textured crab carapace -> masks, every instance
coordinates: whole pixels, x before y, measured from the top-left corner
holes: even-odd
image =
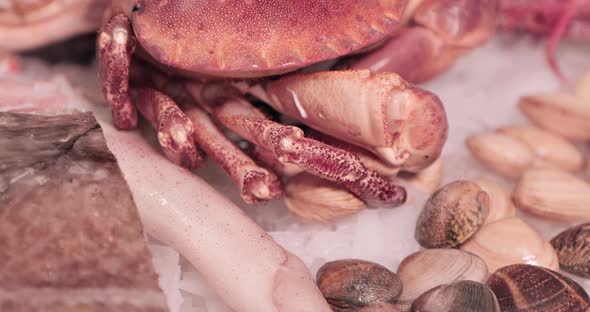
[[[113,2],[104,19],[98,42],[100,72],[105,96],[112,106],[115,125],[123,130],[137,127],[137,109],[158,131],[158,138],[166,155],[173,161],[190,168],[197,167],[201,158],[197,146],[221,164],[242,189],[243,198],[263,200],[280,196],[277,178],[267,170],[259,167],[255,176],[235,168],[254,164],[238,149],[232,149],[226,138],[201,118],[212,116],[224,126],[273,155],[279,162],[296,164],[303,169],[324,178],[339,182],[365,201],[378,205],[399,204],[405,200],[405,191],[366,167],[355,154],[305,137],[301,129],[272,121],[247,102],[245,95],[249,94],[267,103],[277,111],[296,119],[308,126],[347,143],[366,148],[389,166],[403,170],[420,170],[438,158],[447,136],[447,122],[444,110],[438,97],[407,82],[391,70],[399,69],[418,80],[450,65],[457,52],[466,50],[465,42],[479,43],[493,32],[496,0],[455,1],[353,0],[298,1],[236,0],[169,1],[130,0]],[[180,75],[185,80],[184,91],[170,93],[167,78]],[[388,43],[402,36],[424,43],[401,49]],[[424,64],[418,63],[407,50],[421,52],[425,46],[428,51]],[[353,56],[335,70],[322,72],[319,67],[328,68],[343,57]],[[422,15],[419,23],[407,17],[409,7]],[[342,70],[367,61],[362,55],[368,55],[367,69]],[[382,58],[384,48],[401,58]],[[133,67],[142,67],[142,75],[131,75]],[[144,61],[131,64],[133,54],[140,56]],[[430,30],[431,25],[456,26]],[[188,91],[196,105],[181,94]],[[317,68],[301,73],[296,71],[310,66]],[[451,23],[452,19],[467,19],[465,23]],[[211,134],[216,136],[216,147],[212,146]],[[259,177],[256,184],[245,177]],[[209,135],[194,135],[201,130]],[[408,63],[416,64],[409,72]],[[140,83],[129,77],[140,77]]]

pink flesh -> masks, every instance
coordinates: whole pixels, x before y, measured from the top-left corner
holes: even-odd
[[[226,303],[236,311],[299,311],[320,312],[331,311],[315,284],[311,275],[300,259],[283,249],[241,210],[199,178],[170,162],[153,151],[138,133],[117,131],[106,123],[102,123],[109,147],[115,154],[133,194],[143,223],[149,233],[177,249],[198,269]]]
[[[181,70],[218,76],[245,77],[263,76],[285,72],[354,52],[382,39],[397,28],[406,0],[326,0],[322,1],[308,0],[293,1],[289,0],[253,0],[249,1],[237,0],[166,1],[142,0],[138,11],[131,14],[133,28],[143,48],[160,63]]]
[[[312,276],[301,260],[281,247],[239,208],[197,176],[167,160],[146,143],[145,139],[136,132],[118,131],[112,126],[104,106],[90,104],[74,92],[69,92],[68,99],[76,104],[76,109],[93,111],[102,128],[110,149],[115,155],[132,192],[146,231],[158,239],[169,244],[187,258],[203,275],[224,301],[234,310],[269,312],[281,311],[326,312],[331,311],[325,300],[315,284]],[[24,78],[21,89],[30,84],[29,94],[39,80]],[[45,110],[51,94],[47,94],[48,98],[34,103],[36,109]],[[3,102],[0,106],[0,112],[17,106],[10,102]],[[5,89],[5,80],[0,75],[0,88]],[[80,79],[96,79],[91,72],[91,77],[81,75]]]
[[[350,69],[363,69],[367,68],[374,72],[392,71],[400,75],[405,79],[415,83],[429,80],[452,66],[457,58],[461,56],[468,50],[483,43],[494,33],[496,22],[497,0],[424,0],[414,13],[413,21],[414,25],[403,30],[381,47],[343,65]]]
[[[408,81],[415,83],[426,81],[432,78],[451,67],[454,63],[456,58],[464,53],[464,49],[459,49],[447,46],[440,36],[425,28],[417,26],[403,30],[398,36],[388,41],[385,45],[349,63],[349,69],[370,69],[373,73],[386,72],[393,72],[398,74]]]

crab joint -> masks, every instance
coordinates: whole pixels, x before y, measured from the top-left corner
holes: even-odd
[[[364,201],[373,206],[381,207],[396,206],[403,204],[406,199],[406,192],[404,188],[396,185],[363,166],[360,160],[356,155],[309,138],[305,138],[301,129],[291,126],[285,126],[267,119],[262,114],[243,99],[229,99],[213,109],[214,113],[221,123],[247,140],[261,146],[267,150],[272,152],[279,161],[286,163],[294,163],[308,172],[328,180],[338,182]]]

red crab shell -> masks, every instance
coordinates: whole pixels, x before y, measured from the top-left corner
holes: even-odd
[[[398,28],[407,0],[323,0],[224,0],[175,1],[137,0],[129,2],[124,9],[128,11],[134,31],[142,48],[159,63],[181,71],[220,77],[258,77],[284,73],[312,64],[353,53],[382,40]]]

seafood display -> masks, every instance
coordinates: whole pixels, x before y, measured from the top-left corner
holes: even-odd
[[[590,3],[579,1],[446,0],[336,1],[258,1],[49,0],[0,2],[0,212],[0,246],[0,310],[122,310],[187,312],[272,311],[460,311],[585,311],[590,308],[587,252],[589,128],[590,70],[584,40],[590,39]],[[520,29],[547,38],[546,52],[529,41],[513,40]],[[565,49],[559,65],[554,57],[558,43]],[[580,75],[574,84],[564,78]]]
[[[407,198],[405,189],[366,167],[357,155],[305,136],[301,128],[269,120],[247,100],[246,95],[253,96],[280,112],[324,134],[368,150],[389,166],[399,170],[418,171],[433,163],[439,156],[447,136],[447,121],[441,101],[432,93],[406,82],[402,77],[424,78],[445,68],[467,49],[481,44],[492,35],[495,27],[496,1],[423,1],[410,7],[403,1],[378,2],[327,1],[318,6],[311,1],[261,3],[254,5],[241,1],[219,2],[215,1],[157,4],[152,1],[126,1],[113,3],[107,12],[97,41],[100,76],[105,96],[112,108],[116,128],[129,130],[137,127],[138,113],[144,116],[157,131],[161,148],[172,162],[188,168],[198,167],[203,159],[198,146],[212,144],[208,141],[194,139],[201,123],[193,123],[183,111],[183,106],[205,111],[222,125],[283,163],[295,164],[306,172],[340,184],[368,204],[379,207],[400,206]],[[266,201],[281,196],[275,177],[258,168],[254,171],[240,170],[241,175],[230,172],[236,183],[250,192],[243,197],[246,202]],[[397,52],[396,46],[408,40],[438,48],[424,61],[404,69],[415,55]],[[341,70],[292,72],[299,69],[376,49],[357,60],[345,59],[346,65],[333,65]],[[235,156],[231,149],[223,148],[223,157],[212,156],[223,168],[244,168],[244,155]],[[287,26],[278,12],[289,12],[300,17]],[[194,19],[202,21],[197,29],[186,26]],[[177,26],[172,33],[166,28],[173,20]],[[410,22],[417,27],[402,29],[403,24]],[[215,146],[201,147],[211,155]],[[280,75],[277,79],[251,79]],[[294,42],[295,46],[285,46],[284,41]],[[328,40],[308,40],[316,37],[333,39]],[[242,14],[230,14],[238,9]],[[231,31],[240,24],[239,31]]]

